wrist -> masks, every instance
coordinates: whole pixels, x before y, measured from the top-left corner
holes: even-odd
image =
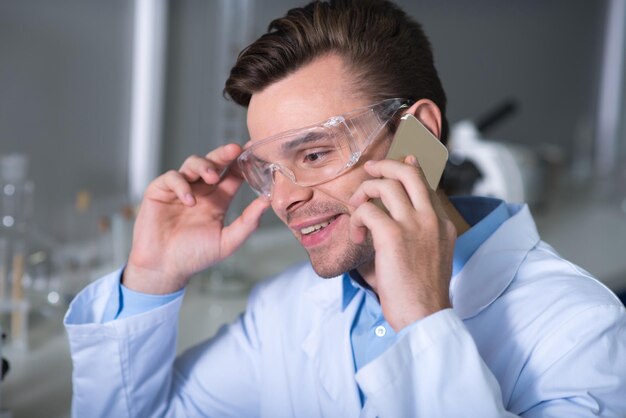
[[[147,294],[162,295],[174,293],[184,288],[187,282],[186,278],[177,277],[168,273],[163,270],[147,268],[139,266],[129,261],[123,272],[121,282],[125,287],[133,291]]]
[[[427,303],[412,300],[405,303],[400,303],[397,299],[389,305],[394,307],[393,312],[389,312],[389,319],[385,313],[386,320],[394,330],[397,333],[408,326],[424,318],[441,311],[452,307],[448,300],[431,300]],[[380,304],[384,307],[382,299]]]

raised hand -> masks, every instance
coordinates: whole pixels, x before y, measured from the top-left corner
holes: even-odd
[[[131,289],[145,293],[160,294],[171,293],[184,287],[192,275],[229,257],[258,226],[262,214],[269,206],[269,199],[257,198],[246,207],[239,217],[228,226],[224,225],[225,214],[243,180],[233,162],[242,151],[239,145],[229,144],[213,150],[204,157],[190,156],[178,171],[169,171],[152,181],[146,190],[134,228],[133,242],[128,264],[124,273],[123,284]]]
[[[450,306],[449,295],[449,284],[451,276],[453,251],[457,233],[454,223],[449,219],[437,194],[430,189],[415,157],[409,156],[402,162],[390,160],[370,161],[365,164],[365,169],[374,179],[363,182],[352,197],[349,203],[357,208],[351,216],[351,239],[358,244],[364,240],[368,229],[371,233],[375,249],[375,278],[374,289],[378,295],[384,315],[388,323],[397,331],[419,319]],[[387,209],[383,210],[369,201],[373,198],[380,198]]]

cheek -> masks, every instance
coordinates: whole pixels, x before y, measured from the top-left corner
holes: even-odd
[[[349,207],[350,211],[354,210],[355,208],[348,205],[348,202],[355,192],[364,181],[372,178],[365,171],[360,165],[350,171],[334,180],[316,187],[325,195],[334,199]]]
[[[390,133],[386,133],[385,136],[378,138],[368,149],[363,156],[362,159],[363,162],[367,160],[381,160],[385,158],[388,151],[390,147],[393,137]]]

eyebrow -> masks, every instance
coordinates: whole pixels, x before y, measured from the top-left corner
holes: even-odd
[[[289,151],[299,146],[304,143],[313,142],[318,141],[328,136],[327,134],[322,132],[317,131],[313,131],[306,134],[300,137],[286,143],[281,146],[282,152]]]

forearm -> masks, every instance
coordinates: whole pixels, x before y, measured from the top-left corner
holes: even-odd
[[[102,323],[108,300],[116,295],[116,289],[119,285],[119,271],[98,281],[81,292],[71,304],[65,319],[65,323],[69,338],[74,368],[73,375],[73,416],[115,416],[119,417],[163,415],[169,404],[168,400],[172,385],[172,365],[175,356],[178,313],[182,298],[177,299],[163,306],[134,317]]]

